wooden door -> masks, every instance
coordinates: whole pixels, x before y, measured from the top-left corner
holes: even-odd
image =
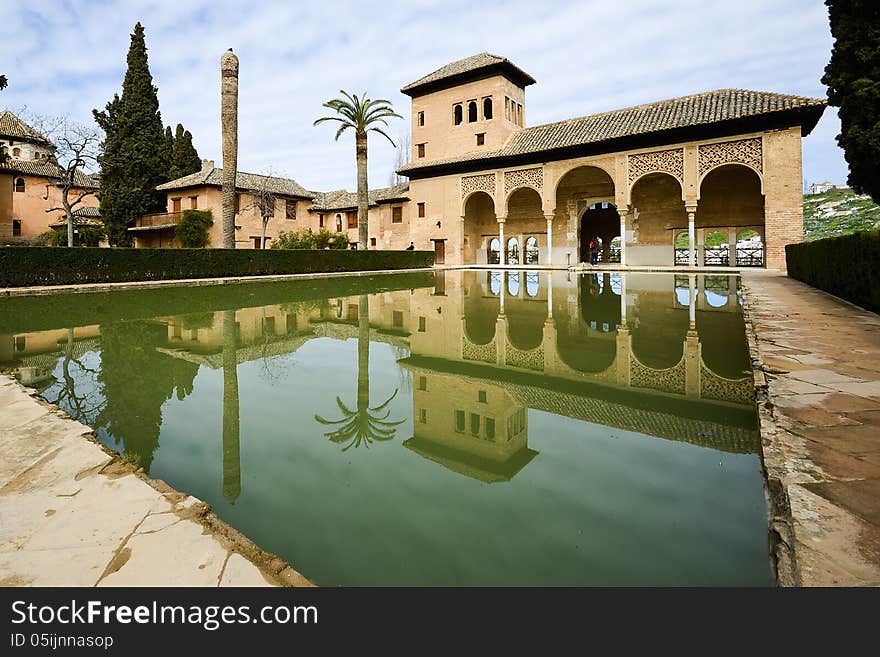
[[[435,240],[435,264],[445,264],[445,240]]]

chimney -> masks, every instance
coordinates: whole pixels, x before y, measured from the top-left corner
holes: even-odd
[[[212,160],[202,159],[201,164],[201,171],[204,172],[209,171],[215,168],[215,162]]]

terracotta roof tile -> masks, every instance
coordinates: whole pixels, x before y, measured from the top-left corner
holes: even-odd
[[[57,177],[58,173],[58,167],[50,160],[23,160],[12,158],[5,163],[0,165],[0,172],[7,171],[11,173],[18,173],[31,176],[53,178]],[[84,189],[98,189],[98,180],[96,175],[77,171],[75,179],[77,187]]]
[[[487,52],[483,52],[445,65],[431,73],[401,88],[402,93],[412,95],[422,88],[437,84],[444,80],[461,75],[495,67],[503,67],[513,74],[523,86],[532,84],[536,81],[529,75],[517,67],[508,59]]]
[[[312,199],[316,194],[304,188],[292,179],[248,173],[239,171],[236,177],[236,188],[242,190],[256,190],[261,188],[264,180],[268,179],[270,190],[277,194]],[[223,169],[215,167],[210,169],[205,169],[158,186],[157,189],[162,191],[201,186],[207,186],[222,187]]]
[[[342,189],[330,192],[316,194],[313,204],[308,208],[312,211],[329,211],[353,209],[357,208],[357,194]],[[405,182],[391,187],[369,190],[369,205],[374,206],[380,203],[401,199],[406,199],[409,188],[409,183]]]
[[[0,137],[11,137],[18,140],[26,141],[52,147],[52,143],[43,135],[28,125],[17,116],[8,110],[4,110],[0,115]]]

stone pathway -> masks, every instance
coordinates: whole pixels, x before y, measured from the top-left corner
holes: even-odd
[[[747,308],[755,331],[759,372],[767,381],[766,399],[760,403],[764,459],[774,510],[774,526],[782,539],[777,549],[781,585],[830,586],[880,586],[880,317],[783,275],[768,271],[743,274]]]
[[[0,586],[244,586],[309,585],[308,581],[281,560],[265,552],[216,517],[204,503],[136,473],[133,467],[114,457],[92,438],[92,430],[34,397],[12,379],[0,375]]]

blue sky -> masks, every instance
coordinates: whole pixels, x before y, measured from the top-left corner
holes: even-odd
[[[819,0],[655,1],[639,0],[522,1],[418,0],[371,2],[323,2],[198,0],[105,2],[79,0],[4,2],[0,68],[11,84],[0,96],[0,106],[43,115],[67,114],[79,122],[91,122],[91,108],[101,108],[121,86],[131,29],[138,20],[145,26],[150,64],[165,124],[181,122],[192,132],[200,155],[220,162],[219,101],[219,57],[231,46],[241,59],[239,169],[291,176],[309,189],[355,188],[353,135],[348,134],[335,144],[330,125],[311,126],[324,111],[320,104],[344,89],[389,99],[407,119],[390,125],[392,137],[408,131],[409,101],[399,88],[450,61],[486,50],[509,58],[538,80],[527,91],[527,125],[534,125],[727,86],[825,97],[820,79],[832,45],[825,5]],[[848,169],[834,138],[840,129],[835,109],[829,108],[812,134],[803,141],[805,179],[844,182]],[[395,157],[394,149],[378,135],[370,140],[370,187],[387,186]]]

